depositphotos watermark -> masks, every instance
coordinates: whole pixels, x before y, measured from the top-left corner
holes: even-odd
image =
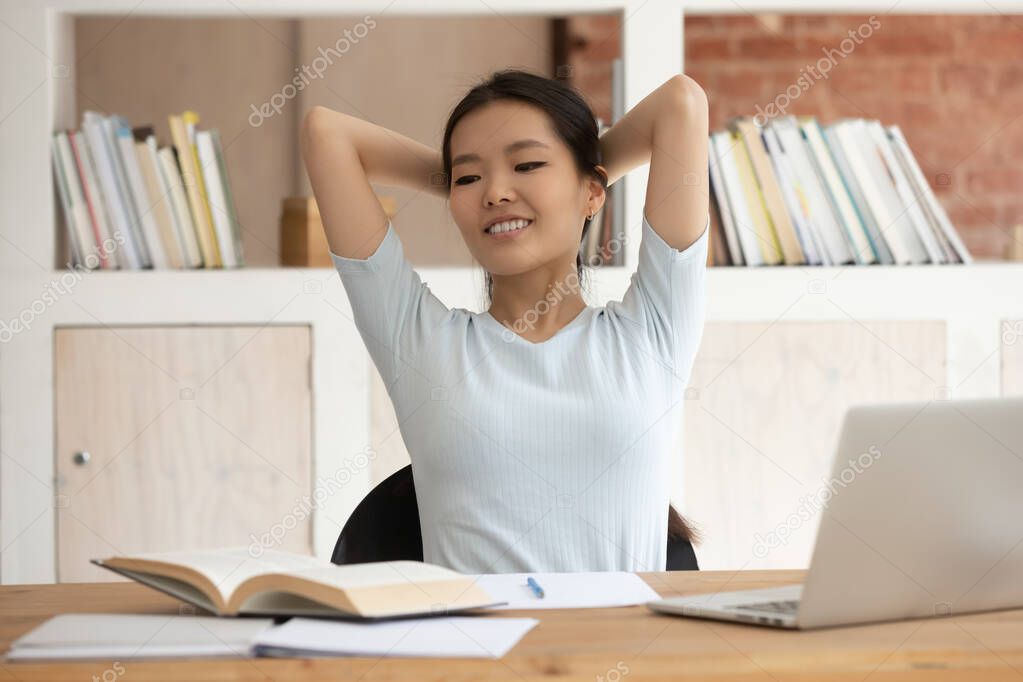
[[[517,334],[534,329],[540,316],[546,314],[562,302],[566,295],[574,294],[578,292],[580,288],[579,272],[572,272],[563,280],[549,286],[549,290],[545,296],[519,318],[512,323],[513,329],[505,329],[502,333],[502,338],[506,343],[514,340]],[[614,255],[620,251],[624,244],[625,236],[624,232],[618,232],[606,244],[607,253]],[[596,263],[590,262],[591,267]],[[598,259],[599,255],[593,258]]]
[[[321,78],[328,67],[334,64],[334,58],[339,59],[364,37],[377,25],[371,16],[366,16],[351,29],[345,29],[343,36],[339,38],[331,48],[317,47],[319,55],[309,64],[295,67],[294,71],[300,72],[278,92],[274,93],[267,101],[258,106],[254,104],[250,105],[252,112],[248,118],[249,124],[253,127],[260,127],[265,120],[281,113],[285,105],[310,84],[311,80]]]
[[[1007,346],[1014,345],[1023,335],[1023,320],[1017,320],[1015,321],[1003,321],[1002,341]]]
[[[800,76],[764,108],[756,106],[757,113],[753,118],[758,127],[765,125],[769,119],[786,114],[791,102],[799,98],[818,81],[828,78],[831,70],[839,64],[836,56],[844,59],[854,52],[857,46],[870,37],[881,27],[881,22],[872,14],[865,23],[847,32],[848,37],[841,41],[838,48],[822,47],[823,57],[819,58],[813,66],[809,64],[800,69]]]
[[[126,668],[118,661],[114,661],[112,666],[106,669],[99,675],[92,674],[91,679],[95,682],[113,682],[126,673]]]
[[[313,510],[321,508],[325,500],[350,482],[354,476],[365,470],[376,457],[376,451],[367,446],[364,450],[356,455],[353,459],[345,461],[343,466],[337,469],[330,478],[325,479],[321,476],[317,476],[317,483],[310,495],[304,495],[296,500],[296,504],[292,510],[260,536],[250,533],[251,542],[248,548],[249,555],[254,558],[259,558],[266,550],[279,546],[289,531],[295,529],[300,522],[310,517]]]
[[[629,666],[622,661],[618,661],[614,667],[607,670],[604,674],[596,676],[596,682],[619,682],[631,672]]]
[[[84,273],[97,268],[101,262],[100,256],[92,251],[83,257],[84,264],[65,263],[67,270],[58,277],[47,283],[39,296],[30,302],[11,320],[0,320],[0,344],[7,344],[19,333],[30,330],[35,320],[55,304],[60,297],[71,294],[74,288],[82,279]],[[115,237],[104,240],[102,247],[107,257],[111,257],[119,245],[124,245],[125,239],[119,230],[114,232]]]
[[[844,488],[853,482],[855,478],[880,458],[882,453],[877,446],[871,445],[866,452],[861,453],[857,458],[848,460],[848,465],[839,472],[838,476],[826,481],[813,495],[801,497],[799,507],[765,536],[755,533],[753,553],[756,558],[764,559],[771,550],[787,544],[792,534],[798,530],[829,502],[836,493],[836,486]]]

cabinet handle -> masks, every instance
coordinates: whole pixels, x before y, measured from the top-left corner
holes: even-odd
[[[79,466],[83,466],[89,462],[91,458],[90,452],[84,450],[75,453],[72,458],[74,463]]]

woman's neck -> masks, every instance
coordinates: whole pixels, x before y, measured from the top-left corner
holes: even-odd
[[[495,279],[492,303],[488,311],[492,317],[522,336],[526,338],[543,340],[552,336],[578,316],[587,306],[583,299],[576,280],[576,286],[560,285],[548,285],[532,288],[532,292],[513,289]]]

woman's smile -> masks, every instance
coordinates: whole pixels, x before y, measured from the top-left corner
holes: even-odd
[[[491,238],[497,240],[508,240],[517,238],[530,228],[533,223],[532,219],[527,221],[511,221],[494,226],[498,230],[490,229],[485,233]]]

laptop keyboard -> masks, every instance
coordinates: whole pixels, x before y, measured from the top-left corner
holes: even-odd
[[[769,601],[746,604],[733,605],[726,608],[732,609],[752,610],[794,615],[798,613],[799,600],[782,600],[778,601]]]

